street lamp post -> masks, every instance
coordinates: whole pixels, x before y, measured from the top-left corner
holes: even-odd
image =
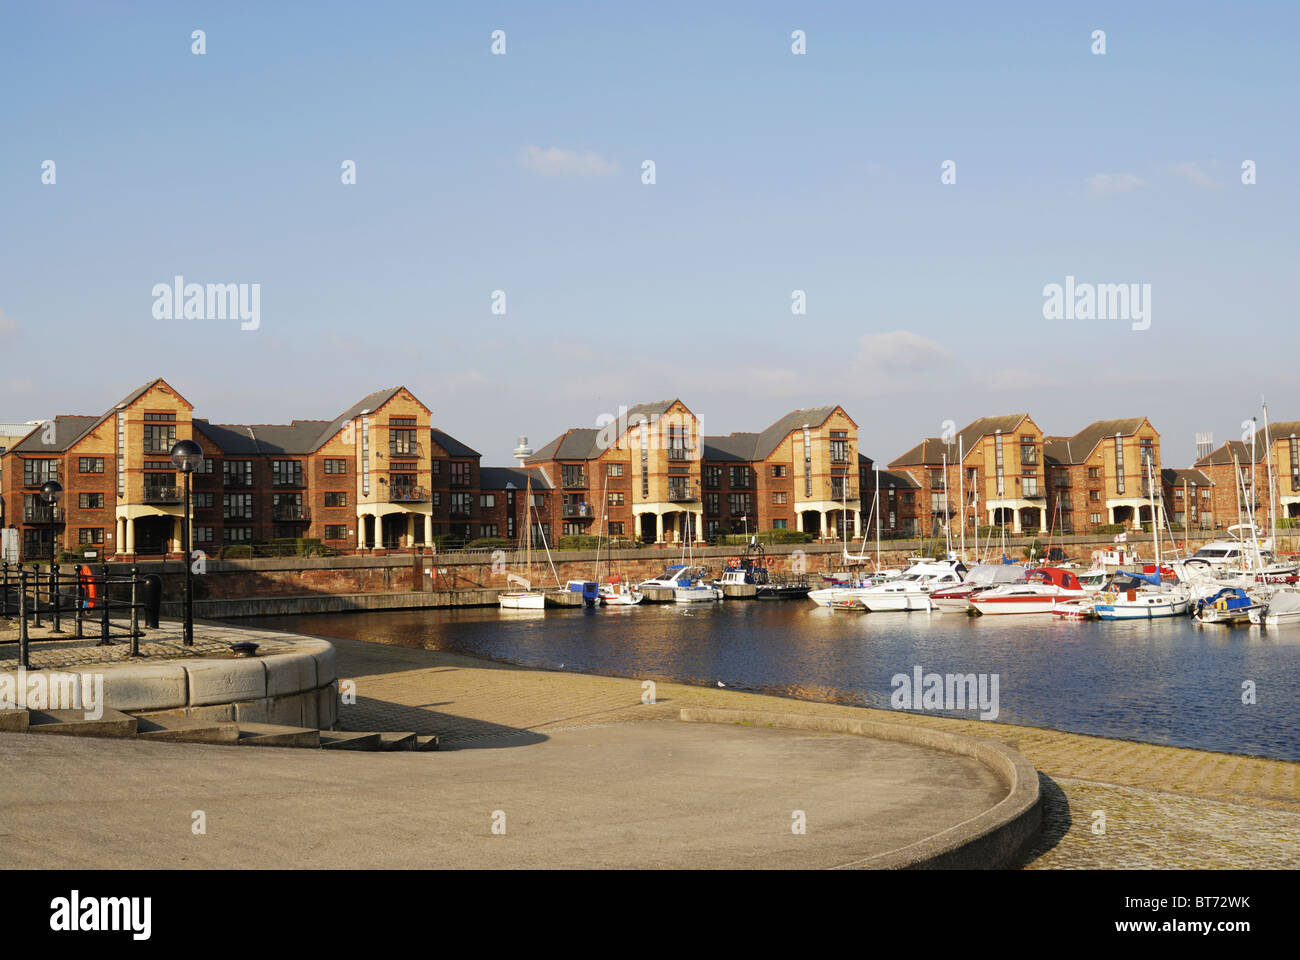
[[[57,505],[61,498],[63,491],[62,485],[56,480],[51,479],[45,482],[40,489],[40,496],[47,506],[50,540],[50,597],[53,614],[52,632],[61,632],[58,599],[57,566],[55,543],[55,520]],[[39,584],[39,569],[37,581]]]
[[[191,474],[200,467],[204,459],[202,448],[192,440],[183,439],[176,442],[170,452],[170,460],[184,476],[183,519],[181,535],[184,570],[184,588],[183,643],[187,646],[193,645],[193,590],[191,560],[190,525],[191,501]]]

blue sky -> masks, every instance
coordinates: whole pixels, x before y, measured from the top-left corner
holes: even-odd
[[[537,445],[620,405],[681,396],[712,433],[759,429],[792,408],[840,401],[860,425],[864,452],[885,463],[950,420],[1028,410],[1047,432],[1072,433],[1094,418],[1147,414],[1163,433],[1166,464],[1190,463],[1195,430],[1233,439],[1265,394],[1275,419],[1300,419],[1296,309],[1296,37],[1300,8],[1288,3],[838,4],[141,4],[115,3],[4,4],[0,12],[0,353],[0,420],[101,412],[134,387],[160,374],[216,422],[330,418],[370,391],[403,382],[432,408],[434,423],[503,464],[520,433]],[[1044,321],[1042,287],[1070,275],[1082,282],[1152,284],[1152,328],[1135,332],[1125,320]],[[194,283],[261,283],[261,328],[220,320],[154,320],[151,288],[179,273]],[[807,316],[790,314],[794,289],[807,291]],[[507,315],[491,315],[492,290],[506,291]],[[807,32],[807,55],[791,54],[792,30]],[[506,30],[507,55],[490,54],[494,29]],[[57,184],[41,184],[42,161],[57,162]],[[357,184],[340,183],[342,161],[356,161]],[[206,55],[191,54],[192,30],[206,31]],[[1106,30],[1106,55],[1090,53],[1094,29]],[[940,184],[943,161],[957,163],[957,184]],[[1256,162],[1258,183],[1240,184],[1245,159]],[[644,159],[655,160],[657,183],[640,183]]]

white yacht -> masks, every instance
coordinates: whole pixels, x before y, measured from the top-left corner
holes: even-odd
[[[871,612],[920,610],[925,612],[933,608],[928,595],[933,591],[957,586],[963,581],[966,569],[959,561],[944,561],[936,562],[922,561],[910,567],[899,577],[855,592],[855,601]]]

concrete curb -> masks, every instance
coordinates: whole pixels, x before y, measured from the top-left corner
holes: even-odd
[[[745,723],[850,734],[917,745],[974,759],[990,769],[1007,788],[1007,796],[979,815],[915,843],[882,854],[838,865],[835,869],[988,869],[1014,866],[1022,852],[1038,837],[1042,819],[1038,773],[1020,753],[1001,742],[964,736],[930,728],[873,720],[715,708],[682,708],[679,719],[686,722]]]

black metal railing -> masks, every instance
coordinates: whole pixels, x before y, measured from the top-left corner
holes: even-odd
[[[588,504],[563,504],[562,512],[563,518],[592,518],[594,514],[593,508]]]
[[[273,504],[271,511],[273,521],[309,521],[310,516],[308,507],[300,504]]]
[[[586,474],[564,474],[562,481],[563,487],[569,489],[586,488],[588,484]]]
[[[38,523],[63,522],[63,517],[59,508],[46,505],[32,504],[26,504],[23,511],[23,522],[31,524]]]
[[[394,484],[389,486],[389,502],[429,502],[429,493],[424,487],[398,484]]]
[[[174,504],[181,503],[183,496],[182,488],[175,486],[146,486],[143,491],[143,502],[147,504]]]
[[[389,456],[399,458],[420,458],[423,454],[423,448],[419,441],[390,441],[389,446]]]
[[[132,565],[127,573],[112,575],[107,564],[100,564],[97,575],[89,565],[81,565],[75,574],[67,575],[56,562],[43,571],[38,565],[29,566],[4,562],[0,566],[0,617],[18,621],[18,659],[22,668],[30,668],[30,642],[68,639],[63,626],[65,610],[69,612],[74,622],[74,638],[88,638],[87,629],[98,632],[99,646],[111,645],[115,640],[129,640],[132,657],[140,656],[139,639],[145,635],[139,622],[143,611],[147,626],[157,626],[161,599],[161,578],[156,575],[141,577],[138,567]],[[42,628],[42,614],[48,618],[51,636],[31,638],[30,628]],[[122,623],[114,623],[113,611],[119,612]]]

